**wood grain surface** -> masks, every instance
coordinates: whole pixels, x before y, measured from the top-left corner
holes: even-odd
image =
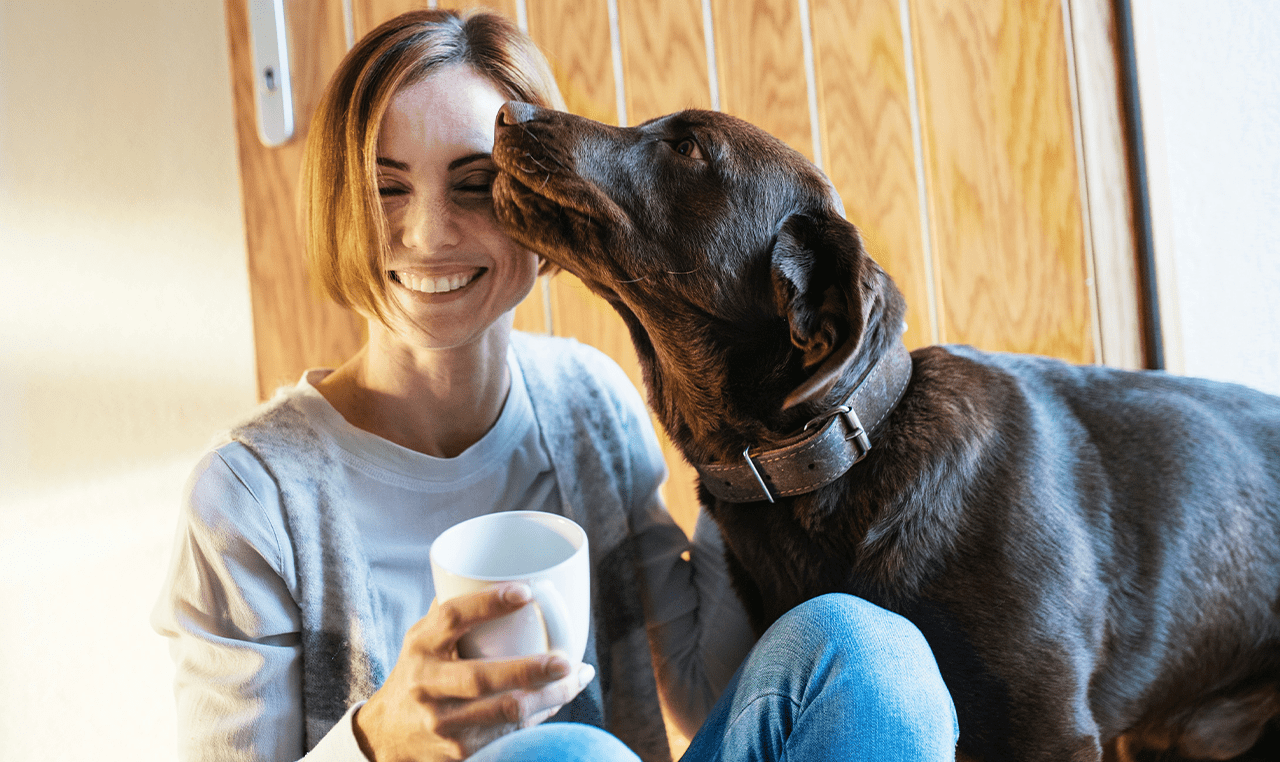
[[[619,33],[628,121],[632,124],[639,124],[649,119],[689,108],[707,109],[712,107],[705,37],[702,24],[702,8],[700,0],[618,0]]]
[[[268,398],[278,386],[296,382],[306,367],[338,364],[363,343],[364,321],[349,311],[335,305],[311,285],[306,269],[297,210],[298,173],[307,126],[327,79],[346,49],[344,23],[340,4],[332,3],[318,9],[300,0],[286,2],[296,132],[290,141],[274,149],[263,146],[257,135],[255,107],[255,74],[252,63],[246,4],[241,0],[227,0],[226,8],[233,96],[237,115],[236,129],[242,191],[257,364],[259,397]]]
[[[617,103],[612,60],[612,45],[607,0],[527,0],[528,32],[546,55],[565,100],[568,111],[599,121],[611,124],[618,124]]]
[[[1138,369],[1146,366],[1146,353],[1143,343],[1142,310],[1134,229],[1133,205],[1125,132],[1123,92],[1120,82],[1115,9],[1110,0],[1069,0],[1074,68],[1076,75],[1077,109],[1083,164],[1082,192],[1088,209],[1084,217],[1093,264],[1102,362],[1115,367]]]
[[[915,149],[912,137],[910,92],[901,20],[898,0],[811,0],[816,80],[824,168],[844,202],[847,218],[860,228],[868,252],[889,273],[903,293],[908,305],[906,342],[909,348],[937,343],[930,301],[929,279],[933,278],[925,256]]]
[[[1061,7],[1058,0],[1010,0],[958,3],[947,0],[912,0],[932,234],[935,245],[942,341],[968,343],[985,349],[1047,354],[1078,362],[1095,360],[1081,217],[1081,203]]]
[[[430,8],[430,3],[426,0],[350,0],[354,37],[358,39],[381,23],[402,13],[412,10]],[[456,2],[438,2],[438,7],[461,11],[472,9],[482,9],[496,12],[505,15],[513,21],[517,20],[516,0],[460,0]]]
[[[811,159],[815,158],[809,115],[802,35],[798,3],[794,0],[712,0],[715,44],[721,110],[747,120],[768,131]]]

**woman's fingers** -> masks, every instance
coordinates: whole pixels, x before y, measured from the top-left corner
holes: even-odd
[[[577,669],[555,681],[534,689],[514,689],[488,695],[478,699],[449,702],[448,707],[441,707],[436,719],[438,731],[447,734],[451,728],[488,727],[501,728],[503,733],[516,728],[535,725],[553,715],[559,708],[573,700],[594,677],[594,669],[589,665],[581,665]]]
[[[406,636],[405,646],[439,655],[451,655],[458,640],[475,626],[516,611],[532,600],[532,593],[528,586],[521,582],[454,598],[442,603],[437,600],[433,601],[427,614],[410,628]]]
[[[512,690],[532,690],[569,676],[572,665],[562,652],[554,652],[549,654],[506,660],[463,659],[437,663],[430,686],[424,686],[429,694],[441,698],[475,699]]]

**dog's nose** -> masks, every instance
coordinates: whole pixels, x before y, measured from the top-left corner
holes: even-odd
[[[535,120],[540,109],[535,105],[518,101],[507,101],[500,109],[497,116],[497,125],[502,126],[510,126],[530,122]]]

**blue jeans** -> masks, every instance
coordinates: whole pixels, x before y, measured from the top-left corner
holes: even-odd
[[[808,601],[782,616],[757,643],[693,740],[681,762],[727,762],[777,760],[874,760],[880,762],[952,760],[959,732],[954,707],[927,642],[910,621],[856,597],[833,593]],[[512,760],[638,762],[637,756],[611,735],[595,727],[566,723],[548,723],[509,735],[480,750],[469,762],[504,762]]]

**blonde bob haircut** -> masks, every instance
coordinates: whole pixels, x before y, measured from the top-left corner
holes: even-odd
[[[488,12],[461,14],[443,9],[408,12],[383,23],[361,39],[344,57],[317,106],[305,143],[300,184],[300,207],[307,258],[312,278],[338,303],[386,324],[392,310],[385,267],[389,254],[387,225],[378,194],[376,160],[377,142],[383,117],[394,95],[447,65],[466,64],[486,78],[507,98],[563,110],[564,103],[546,60],[530,39],[506,18]]]

